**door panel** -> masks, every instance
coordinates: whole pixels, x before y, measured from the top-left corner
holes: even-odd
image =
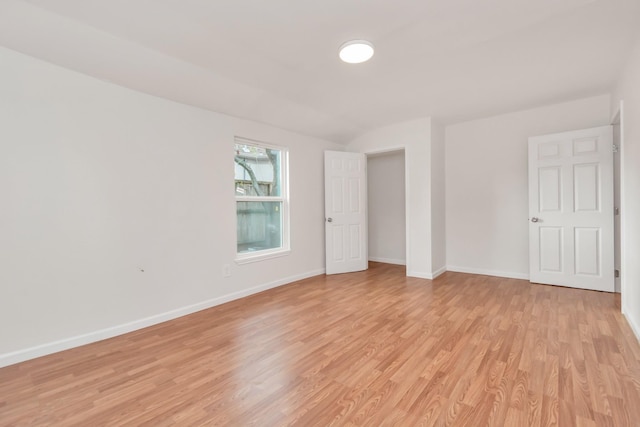
[[[360,246],[361,232],[360,225],[356,224],[349,225],[350,235],[350,240],[349,244],[350,254],[350,259],[352,260],[357,259],[361,256],[361,252],[362,248]]]
[[[576,251],[575,264],[575,271],[577,275],[583,275],[598,276],[600,273],[601,260],[600,247],[600,228],[576,227],[574,231]]]
[[[599,196],[600,188],[599,177],[599,166],[596,162],[595,164],[582,164],[574,165],[574,200],[575,212],[596,212],[600,210],[599,205]]]
[[[530,276],[532,282],[567,286],[606,291],[614,291],[613,212],[613,158],[611,126],[602,127],[529,138],[529,180]]]
[[[327,274],[333,274],[364,270],[368,268],[367,246],[366,197],[366,159],[365,154],[327,151],[325,155],[325,200],[326,270]]]
[[[539,208],[540,212],[556,212],[561,211],[561,169],[557,167],[552,167],[548,168],[539,168]]]
[[[540,255],[540,271],[545,272],[556,273],[562,271],[562,250],[563,246],[562,242],[563,230],[561,227],[540,227],[539,231],[540,239],[540,246],[542,249]]]
[[[350,212],[356,214],[360,212],[361,206],[361,200],[360,187],[361,181],[359,177],[357,178],[349,178],[348,182],[349,184],[349,204]]]

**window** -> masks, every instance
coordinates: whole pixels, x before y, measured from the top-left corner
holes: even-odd
[[[289,253],[287,167],[288,169],[287,152],[284,148],[268,145],[254,141],[236,138],[234,158],[237,232],[237,263],[249,262]]]

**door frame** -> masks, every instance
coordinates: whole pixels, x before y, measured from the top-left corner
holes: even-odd
[[[615,265],[615,249],[614,180],[613,127],[609,125],[528,137],[529,231],[530,282],[610,292],[615,292],[615,280],[613,276]],[[547,227],[560,228],[561,240],[568,244],[558,243],[560,260],[565,259],[570,264],[574,264],[578,246],[577,235],[572,231],[567,237],[565,226],[561,225],[563,221],[568,221],[573,225],[578,224],[582,227],[596,226],[594,222],[599,224],[600,236],[596,242],[600,256],[598,273],[592,278],[584,277],[580,278],[574,268],[567,267],[565,261],[558,261],[561,266],[557,273],[544,272],[541,267],[542,239],[539,235],[538,216],[542,216],[543,220],[549,220],[542,209],[541,204],[538,200],[539,170],[551,167],[562,170],[562,179],[558,178],[558,183],[562,182],[563,189],[559,190],[559,196],[564,202],[568,194],[573,200],[575,189],[567,190],[566,186],[574,187],[573,178],[565,180],[566,169],[574,167],[578,164],[593,164],[598,161],[599,190],[594,194],[603,193],[595,198],[600,199],[597,210],[588,211],[595,213],[597,217],[589,216],[587,218],[575,216],[575,209],[571,208],[567,219],[567,213],[563,207],[556,208],[556,215],[550,214],[551,222]],[[575,153],[575,147],[572,141],[586,137],[590,138],[594,136],[604,139],[605,145],[596,144],[591,159]],[[539,158],[538,149],[548,145],[556,147],[556,154],[551,153],[549,159]],[[562,220],[560,225],[553,220]],[[559,155],[568,149],[568,153]],[[575,168],[571,174],[575,175]]]
[[[404,172],[405,184],[404,188],[405,194],[405,252],[406,262],[405,275],[408,275],[408,272],[413,271],[411,263],[411,239],[412,235],[409,228],[410,220],[409,216],[410,210],[409,202],[410,200],[410,189],[408,171],[408,162],[407,149],[406,145],[397,145],[393,146],[388,146],[383,148],[363,151],[363,153],[367,158],[372,155],[378,155],[400,151],[404,151]]]
[[[384,156],[385,154],[389,154],[402,152],[404,160],[403,166],[404,180],[404,187],[402,188],[405,198],[405,215],[404,219],[405,223],[405,234],[404,238],[405,242],[405,276],[407,271],[409,271],[407,266],[409,258],[409,247],[408,240],[410,233],[407,227],[408,215],[408,202],[407,193],[408,189],[407,180],[408,179],[407,172],[407,161],[406,150],[403,146],[399,148],[388,148],[364,152],[368,163],[370,157],[380,156]],[[369,201],[369,194],[372,190],[368,185],[367,190],[368,194],[367,196]],[[369,170],[367,167],[367,180],[368,178]],[[369,212],[367,208],[367,217],[369,216]]]
[[[621,309],[622,313],[627,314],[625,299],[627,284],[625,278],[625,273],[627,270],[626,259],[627,261],[625,246],[626,218],[625,211],[625,179],[624,134],[624,101],[620,99],[617,111],[616,110],[611,119],[611,125],[619,124],[620,128],[620,132],[618,144],[619,166],[620,179],[619,183],[620,201],[619,211],[620,215],[620,237],[619,242],[613,243],[620,246],[620,279]],[[614,186],[616,184],[614,179]]]

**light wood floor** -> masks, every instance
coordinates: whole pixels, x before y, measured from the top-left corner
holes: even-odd
[[[455,273],[447,273],[433,281],[406,278],[402,267],[372,263],[370,271],[329,277],[318,276],[116,338],[0,369],[0,426],[24,425],[133,426],[197,425],[264,426],[368,425],[539,426],[640,426],[640,346],[619,312],[619,296],[611,294],[531,284],[525,281]]]

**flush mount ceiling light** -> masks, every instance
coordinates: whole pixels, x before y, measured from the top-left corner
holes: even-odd
[[[339,55],[341,60],[347,63],[355,64],[364,62],[368,60],[373,56],[374,52],[373,44],[364,40],[354,40],[344,43],[340,48]]]

